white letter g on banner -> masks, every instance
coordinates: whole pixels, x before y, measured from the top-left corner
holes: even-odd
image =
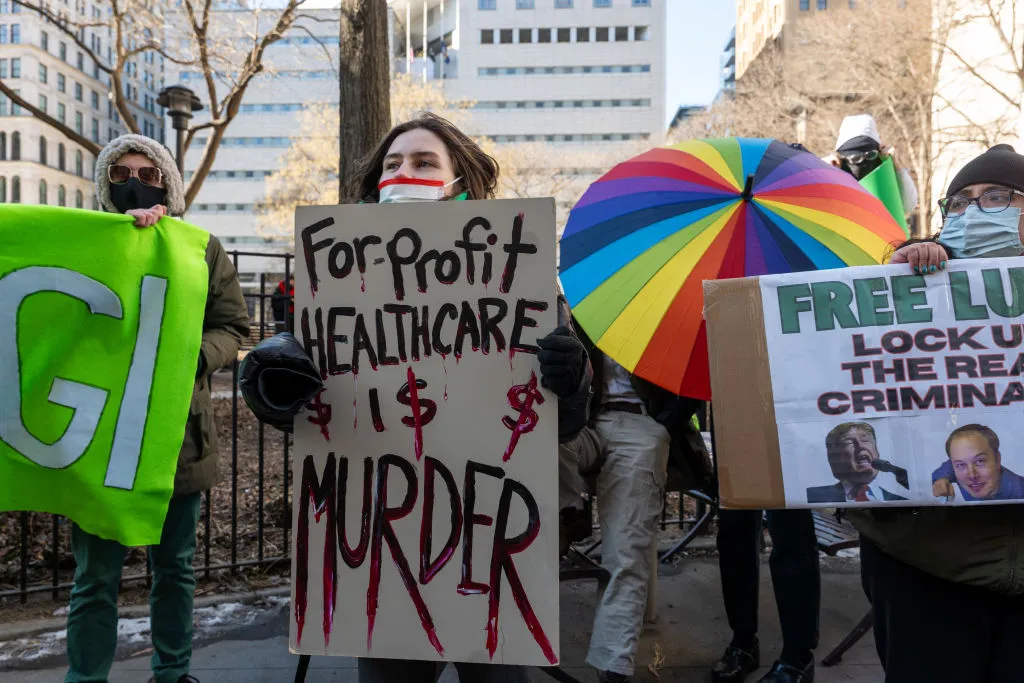
[[[0,378],[3,387],[0,391],[0,438],[15,450],[42,467],[57,469],[68,467],[82,457],[94,437],[109,392],[99,388],[55,377],[48,397],[52,403],[70,408],[75,412],[62,437],[52,444],[43,443],[27,430],[22,417],[20,362],[17,340],[17,326],[18,312],[23,301],[33,294],[48,291],[62,293],[84,302],[92,313],[119,319],[123,316],[121,302],[113,291],[98,281],[71,270],[53,267],[27,267],[10,273],[0,279]]]

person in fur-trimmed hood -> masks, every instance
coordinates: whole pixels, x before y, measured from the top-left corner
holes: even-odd
[[[165,147],[150,138],[141,135],[127,134],[116,138],[103,148],[97,158],[95,166],[95,182],[97,199],[101,208],[106,212],[121,213],[136,217],[136,227],[148,227],[156,223],[164,214],[180,218],[185,212],[184,188],[182,178],[170,154]]]
[[[249,330],[248,313],[234,267],[217,239],[210,235],[205,255],[209,279],[199,359],[181,358],[181,362],[195,365],[195,384],[171,497],[159,544],[148,549],[153,578],[151,597],[152,670],[154,683],[198,683],[189,673],[192,643],[195,578],[193,566],[201,492],[212,488],[217,480],[217,444],[208,376],[232,362]],[[121,544],[94,536],[72,525],[72,550],[77,564],[68,617],[67,644],[69,667],[65,682],[107,681],[117,647],[118,591],[126,550]],[[185,213],[185,200],[181,176],[168,151],[154,140],[138,135],[125,135],[112,140],[98,155],[95,170],[96,195],[103,211],[135,216],[138,229],[153,226],[165,215],[180,217]]]

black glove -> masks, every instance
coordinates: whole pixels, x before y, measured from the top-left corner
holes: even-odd
[[[568,327],[559,326],[551,333],[537,342],[540,349],[538,356],[542,378],[541,385],[550,390],[560,398],[568,398],[578,391],[586,370],[587,354],[584,346],[573,334]]]
[[[323,388],[323,382],[314,364],[303,347],[291,333],[280,333],[259,343],[242,361],[239,371],[239,387],[246,403],[258,419],[284,432],[291,432],[294,418],[317,394]]]

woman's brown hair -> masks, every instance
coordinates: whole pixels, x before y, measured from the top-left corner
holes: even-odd
[[[397,125],[387,134],[374,151],[360,162],[357,174],[349,190],[349,201],[375,203],[379,201],[378,184],[383,171],[384,158],[396,138],[409,131],[422,128],[435,134],[444,142],[452,161],[455,176],[461,178],[459,185],[467,194],[468,199],[475,200],[493,198],[499,173],[499,164],[470,138],[449,121],[432,113],[425,112],[411,120]]]

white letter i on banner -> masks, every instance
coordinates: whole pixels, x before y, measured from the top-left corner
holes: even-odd
[[[139,324],[135,347],[116,426],[105,482],[105,486],[129,490],[133,489],[140,458],[147,418],[165,302],[167,279],[145,275],[141,284]]]

